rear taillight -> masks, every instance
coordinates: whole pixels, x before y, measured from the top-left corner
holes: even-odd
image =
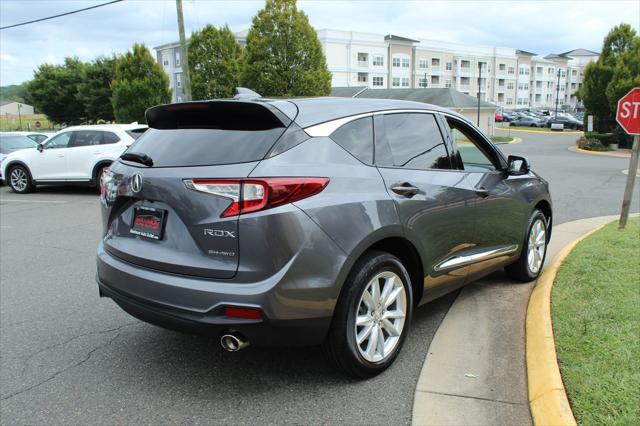
[[[113,178],[113,172],[108,168],[104,168],[102,174],[98,177],[100,192],[100,198],[103,203],[107,201],[106,199],[109,194],[109,185]]]
[[[309,177],[288,177],[284,178],[242,179],[227,180],[223,179],[193,179],[184,181],[187,188],[198,191],[229,198],[233,201],[226,210],[222,213],[220,217],[228,217],[267,209],[301,200],[321,192],[329,182],[329,178]]]

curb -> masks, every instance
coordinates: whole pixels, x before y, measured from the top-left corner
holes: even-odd
[[[575,134],[581,134],[584,132],[580,131],[556,131],[536,130],[516,129],[499,127],[495,127],[496,130],[498,130],[516,132],[532,133],[539,134],[558,134],[562,135]]]
[[[527,309],[526,322],[526,360],[528,383],[529,404],[534,424],[539,425],[573,425],[577,424],[569,403],[560,372],[556,354],[551,315],[551,291],[558,271],[564,260],[578,243],[610,223],[609,222],[590,231],[569,243],[555,256],[552,262],[540,275],[532,292]]]
[[[517,144],[522,142],[522,138],[515,137],[511,137],[513,138],[509,141],[507,142],[493,142],[494,145],[514,144]]]
[[[593,155],[606,156],[616,158],[623,158],[627,159],[631,157],[631,154],[624,153],[613,151],[597,151],[587,150],[577,147],[571,146],[567,149],[572,152],[578,152]]]

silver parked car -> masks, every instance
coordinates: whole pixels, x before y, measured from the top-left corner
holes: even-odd
[[[475,126],[459,114],[431,105],[406,101],[329,98],[278,100],[245,97],[234,100],[219,100],[155,106],[145,113],[150,128],[104,173],[101,184],[103,238],[98,249],[97,279],[100,295],[109,297],[132,315],[157,326],[218,336],[224,348],[233,352],[249,345],[322,345],[331,360],[350,375],[363,378],[380,373],[394,361],[405,340],[415,308],[503,267],[517,280],[534,280],[541,271],[551,230],[552,211],[547,182],[531,171],[526,158],[505,156]]]

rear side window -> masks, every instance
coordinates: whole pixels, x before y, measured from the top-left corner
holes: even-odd
[[[397,167],[422,170],[431,169],[451,169],[451,164],[444,140],[441,134],[435,118],[432,114],[414,113],[399,113],[397,114],[387,114],[376,117],[376,164],[385,167]]]
[[[148,129],[127,151],[145,154],[152,158],[154,167],[175,167],[217,165],[257,161],[263,159],[269,150],[284,131],[285,127],[278,127],[266,130],[234,130],[189,128],[183,129]]]
[[[358,159],[364,163],[369,164],[373,164],[373,120],[370,116],[352,121],[342,126],[331,134],[331,138],[342,147]]]
[[[120,141],[120,139],[115,133],[109,132],[103,132],[103,137],[101,143],[102,144],[112,144],[116,143]]]
[[[69,148],[95,145],[99,145],[101,141],[103,132],[97,131],[74,131],[70,142],[68,145]]]
[[[139,129],[135,129],[127,130],[126,133],[130,136],[135,140],[136,140],[141,136],[142,136],[147,129],[148,128],[137,128]]]

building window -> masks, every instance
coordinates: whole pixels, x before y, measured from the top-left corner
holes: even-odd
[[[460,83],[462,86],[466,86],[469,85],[470,82],[470,78],[468,77],[461,77],[460,79]]]
[[[498,82],[498,86],[500,87],[504,87],[505,85],[505,80],[503,79],[499,79]]]
[[[577,76],[577,70],[572,70],[572,76]]]
[[[383,66],[384,64],[384,57],[381,55],[375,55],[373,58],[373,65],[376,66]]]
[[[367,73],[363,73],[359,72],[357,75],[357,78],[358,82],[362,82],[364,83],[368,82],[368,75]]]
[[[452,63],[450,62],[446,62],[446,70],[452,70]]]
[[[507,82],[507,89],[511,90],[514,89],[514,84],[513,82],[509,82],[508,84]]]
[[[180,52],[176,51],[175,56],[175,65],[176,67],[180,67],[181,60],[180,59]]]
[[[361,63],[367,63],[368,65],[368,53],[366,53],[358,52],[357,57],[358,62]]]
[[[536,94],[535,97],[535,102],[539,103],[540,101],[541,103],[541,94]]]
[[[439,67],[440,65],[440,59],[438,58],[432,58],[431,63],[433,68],[434,67]]]
[[[434,85],[439,85],[439,76],[431,76],[431,84]]]
[[[543,71],[543,67],[538,67],[536,68],[536,72],[538,75],[542,75],[544,70]]]
[[[445,80],[445,87],[447,88],[451,88],[452,86],[452,81],[450,80]]]
[[[419,81],[419,87],[425,88],[428,87],[427,80],[426,78],[420,78]]]
[[[169,57],[163,55],[163,66],[168,67],[169,65]]]
[[[561,72],[561,77],[564,77],[562,78],[566,77],[566,73],[563,69]]]
[[[409,63],[409,58],[404,57],[406,58],[401,58],[402,66],[404,68],[409,68],[410,64]]]
[[[507,100],[506,104],[509,105],[513,105],[513,98],[507,98]]]
[[[548,73],[549,75],[553,75],[554,73],[554,69],[551,67],[548,68]]]
[[[381,87],[384,86],[384,77],[377,76],[376,78],[375,75],[372,79],[373,86],[377,87]]]
[[[401,81],[402,87],[409,87],[409,78],[402,78]]]
[[[179,88],[181,87],[181,74],[179,73],[177,74],[176,75],[176,87]]]
[[[542,83],[541,81],[537,81],[536,84],[536,88],[541,89],[542,87]]]
[[[519,70],[519,74],[522,75],[529,75],[529,67],[520,67]]]
[[[576,89],[576,83],[571,83],[571,89]]]
[[[470,61],[468,60],[461,60],[460,64],[461,68],[470,68]]]
[[[498,96],[498,102],[504,102],[504,93],[499,93]]]
[[[400,78],[398,77],[393,77],[392,80],[392,87],[400,87]]]
[[[509,66],[508,69],[508,74],[513,75],[515,74],[515,67],[513,66]]]
[[[419,68],[426,69],[424,68],[428,68],[428,59],[424,58],[421,58],[419,61]]]
[[[392,58],[392,66],[395,67],[399,67],[401,66],[401,62],[399,57],[396,57]]]
[[[499,71],[505,71],[506,69],[506,65],[504,64],[499,64]]]

